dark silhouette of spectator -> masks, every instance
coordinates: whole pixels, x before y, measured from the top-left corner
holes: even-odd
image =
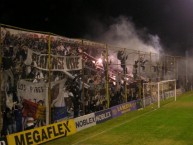
[[[106,74],[107,65],[106,62],[107,64],[106,59],[106,50],[103,50],[101,54],[102,63],[104,71],[104,74]]]
[[[142,70],[145,70],[145,63],[149,61],[147,60],[146,60],[142,57],[140,57],[139,61],[140,65],[142,68]]]
[[[1,137],[5,137],[7,134],[7,130],[8,132],[7,127],[8,129],[7,118],[7,111],[6,113],[7,110],[7,109],[2,112],[3,116],[3,121],[1,133]]]
[[[11,134],[16,132],[16,128],[15,115],[13,111],[14,110],[9,109],[11,108],[6,108],[6,119],[7,125],[8,133]]]
[[[22,106],[19,104],[17,104],[14,109],[14,113],[16,122],[16,132],[18,132],[22,131]]]
[[[13,58],[13,52],[12,48],[8,47],[5,47],[5,49],[2,60],[3,76],[3,81],[2,85],[3,83],[5,87],[6,82],[7,84],[10,77],[10,86],[9,86],[10,88],[14,86],[14,76],[12,70],[13,65],[13,61],[12,56]]]
[[[128,56],[127,56],[123,50],[120,50],[119,52],[118,50],[117,57],[121,62],[121,66],[123,70],[123,73],[126,74],[127,72],[126,61]]]
[[[137,72],[138,64],[139,61],[138,60],[134,62],[133,69],[133,77],[135,81],[137,79],[137,75],[138,71]]]

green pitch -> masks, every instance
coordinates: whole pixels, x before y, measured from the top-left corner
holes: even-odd
[[[161,102],[161,108],[157,109],[156,105],[152,105],[142,110],[133,111],[126,114],[120,117],[111,120],[79,132],[73,135],[63,138],[58,139],[50,142],[47,142],[46,145],[193,145],[193,92],[189,92],[178,97],[175,103],[173,98],[166,102]]]

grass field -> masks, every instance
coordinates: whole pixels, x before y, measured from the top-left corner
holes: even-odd
[[[161,108],[157,109],[156,105],[150,106],[142,110],[139,110],[127,113],[120,117],[110,120],[106,122],[87,129],[76,133],[76,134],[63,138],[57,139],[53,141],[45,143],[47,145],[193,145],[193,92],[189,92],[178,97],[176,102],[170,100],[169,102],[161,102]]]

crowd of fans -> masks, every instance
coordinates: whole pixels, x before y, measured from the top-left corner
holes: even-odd
[[[66,83],[64,85],[66,97],[65,102],[68,115],[66,117],[77,117],[81,115],[106,109],[106,108],[120,104],[134,99],[138,99],[138,84],[131,88],[127,88],[127,101],[125,97],[125,83],[123,76],[127,70],[123,60],[128,59],[123,54],[119,57],[123,71],[120,75],[120,78],[113,79],[109,77],[106,70],[107,66],[106,53],[105,49],[97,46],[82,45],[82,43],[74,41],[67,41],[66,39],[58,38],[55,36],[51,37],[51,55],[64,56],[82,56],[84,61],[84,70],[70,71],[71,78],[61,71],[51,71],[50,79],[48,71],[36,68],[35,62],[26,65],[26,61],[29,49],[40,54],[48,54],[49,50],[48,43],[48,37],[41,34],[37,35],[30,33],[17,33],[19,34],[12,33],[12,29],[7,29],[1,45],[3,50],[2,57],[2,67],[1,65],[2,75],[1,92],[4,92],[1,99],[3,103],[2,107],[3,121],[3,127],[1,132],[1,136],[17,132],[35,127],[37,121],[29,114],[24,118],[22,115],[22,108],[23,110],[22,99],[17,94],[17,85],[19,80],[24,80],[35,83],[42,82],[46,83],[60,80],[67,79]],[[109,100],[106,96],[106,83],[109,83]],[[100,57],[102,60],[102,64],[97,64],[96,58]],[[28,121],[33,122],[31,125]],[[110,102],[108,107],[108,100]]]

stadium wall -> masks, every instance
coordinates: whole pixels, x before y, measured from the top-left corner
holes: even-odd
[[[6,139],[4,138],[1,139],[2,145],[29,145],[40,144],[62,137],[66,137],[80,131],[104,122],[113,118],[115,118],[128,112],[138,109],[143,106],[137,106],[137,102],[140,102],[140,100],[136,100],[138,101],[133,101],[126,103],[118,105],[109,109],[100,111],[68,120],[63,121],[45,126],[25,131],[18,133],[7,135]]]

